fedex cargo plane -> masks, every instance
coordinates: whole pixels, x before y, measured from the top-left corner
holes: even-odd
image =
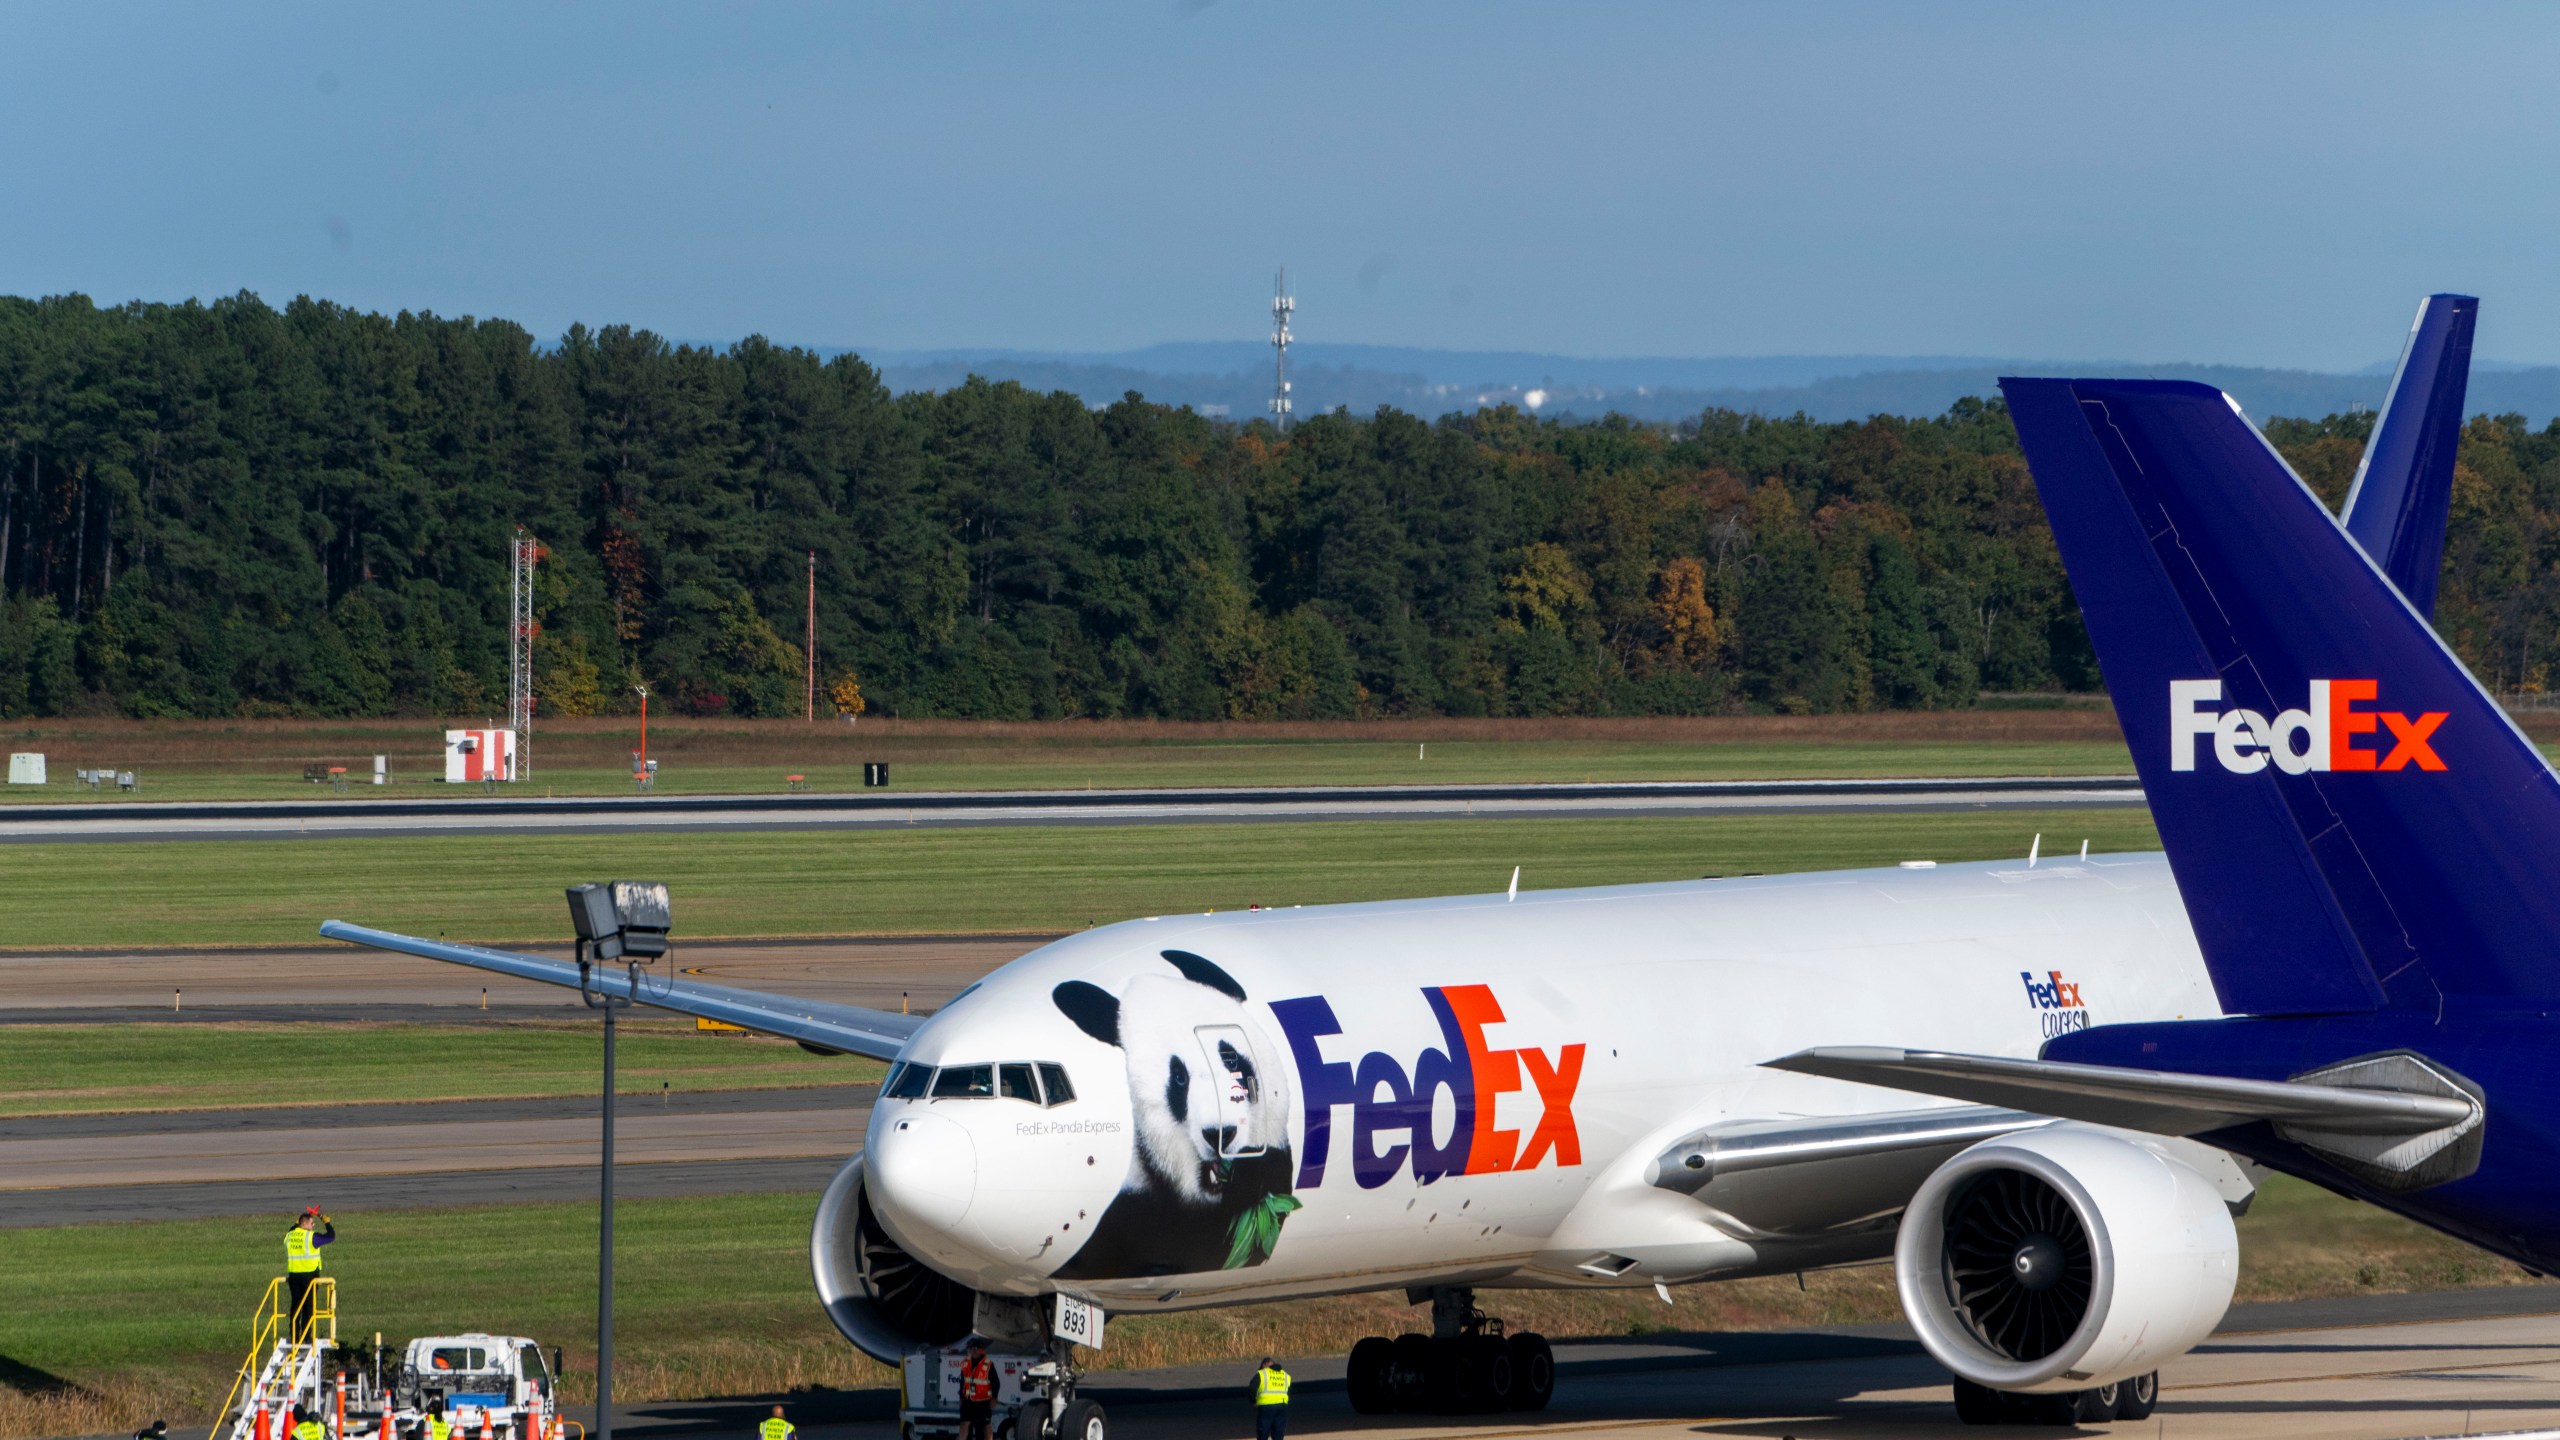
[[[2188,593],[2157,584],[2138,615],[2083,591],[2111,683],[2186,709],[2126,720],[2150,785],[2222,785],[2162,818],[2172,855],[2080,856],[1799,875],[1144,918],[1068,937],[1001,967],[930,1018],[883,1014],[329,924],[324,935],[645,1002],[893,1063],[864,1137],[820,1202],[811,1247],[818,1296],[849,1340],[882,1359],[974,1334],[1050,1352],[1059,1376],[1043,1426],[1053,1435],[1104,1440],[1100,1408],[1073,1397],[1074,1350],[1054,1332],[1056,1296],[1126,1315],[1385,1289],[1431,1306],[1428,1326],[1354,1348],[1348,1389],[1359,1409],[1544,1407],[1554,1387],[1552,1352],[1484,1311],[1505,1288],[1655,1287],[1894,1259],[1911,1319],[1954,1373],[1966,1418],[2142,1416],[2161,1365],[2209,1333],[2230,1300],[2238,1257],[2231,1217],[2271,1163],[2405,1199],[2472,1183],[2485,1113],[2473,1054],[2419,1055],[2400,1006],[2429,994],[2425,954],[2348,955],[2377,911],[2360,890],[2352,916],[2314,904],[2321,865],[2389,855],[2440,880],[2432,861],[2352,845],[2302,819],[2286,786],[2420,787],[2460,777],[2492,722],[2460,707],[2457,668],[2404,673],[2381,656],[2306,652],[2307,670],[2244,675],[2207,646],[2120,678],[2128,631],[2171,630]],[[2255,554],[2275,542],[2324,549],[2323,587],[2300,592],[2364,624],[2382,609],[2433,645],[2397,588],[2232,414],[2257,468],[2241,478],[2309,510],[2280,532],[2198,528],[2180,538],[2295,580],[2300,562]],[[2144,521],[2089,541],[2078,518],[2115,474],[2096,450],[2056,512],[2075,579],[2155,563]],[[2269,1024],[2288,1027],[2220,1072],[2198,1060]],[[2442,477],[2368,477],[2365,493],[2443,492]],[[2040,1059],[2062,1054],[2201,1072],[2173,1076]],[[2421,406],[2438,380],[2405,369],[2393,406]],[[2220,834],[2204,817],[2237,802],[2257,818]],[[2479,935],[2455,934],[2464,967],[2489,963]],[[2068,399],[2032,411],[2090,428]],[[2412,450],[2450,475],[2450,446]],[[2339,1011],[2348,1021],[2258,1020]]]

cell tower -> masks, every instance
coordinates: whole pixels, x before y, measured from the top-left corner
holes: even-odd
[[[533,570],[540,557],[541,546],[520,526],[514,537],[511,562],[512,588],[510,636],[509,728],[515,735],[515,779],[530,777],[530,741],[534,704],[532,646],[537,627],[533,617]]]
[[[1292,415],[1291,386],[1287,377],[1286,354],[1293,337],[1290,328],[1290,318],[1294,311],[1294,299],[1287,293],[1285,266],[1277,273],[1272,310],[1274,325],[1272,342],[1275,347],[1275,391],[1270,407],[1274,414],[1276,426],[1284,432],[1291,427]]]

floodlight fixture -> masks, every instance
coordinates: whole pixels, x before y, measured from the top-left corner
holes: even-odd
[[[671,923],[671,903],[665,883],[626,880],[570,886],[565,892],[575,935],[588,955],[598,961],[622,959],[641,964],[666,954]]]

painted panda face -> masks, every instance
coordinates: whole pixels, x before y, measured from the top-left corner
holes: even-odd
[[[1088,1033],[1122,1048],[1128,1071],[1141,1169],[1147,1185],[1192,1204],[1216,1205],[1230,1181],[1234,1158],[1288,1147],[1286,1101],[1269,1093],[1263,1082],[1267,1062],[1240,985],[1210,962],[1184,952],[1165,952],[1179,974],[1147,974],[1130,981],[1117,997],[1084,982],[1067,982],[1054,992],[1058,1005]]]

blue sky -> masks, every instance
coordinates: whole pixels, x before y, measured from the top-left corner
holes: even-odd
[[[11,5],[0,11],[0,293],[86,292],[102,300],[305,292],[367,307],[509,316],[548,336],[574,320],[633,322],[677,336],[899,347],[989,345],[1088,350],[1260,334],[1272,269],[1291,266],[1308,339],[1607,355],[1871,352],[2181,359],[2342,369],[2389,358],[2422,291],[2479,292],[2483,357],[2560,362],[2560,6],[1465,5],[1169,0],[1064,5],[410,6]]]

